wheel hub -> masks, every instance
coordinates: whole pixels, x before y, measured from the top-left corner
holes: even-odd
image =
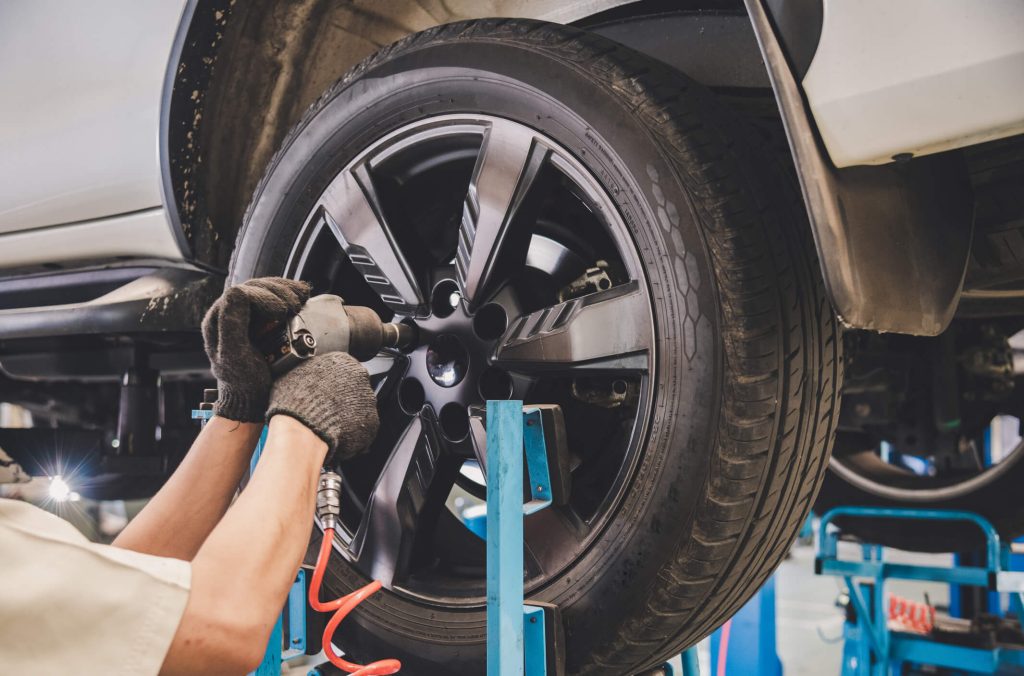
[[[416,320],[421,343],[408,356],[408,367],[404,381],[415,381],[404,388],[404,392],[413,392],[415,396],[408,396],[400,404],[410,413],[417,413],[425,406],[431,409],[440,426],[442,434],[450,441],[461,441],[468,431],[469,406],[483,403],[485,398],[509,398],[513,388],[503,386],[510,381],[507,374],[489,366],[489,358],[507,323],[506,311],[499,305],[492,302],[470,315],[458,293],[450,290],[455,285],[451,279],[445,279],[436,285],[430,315]]]

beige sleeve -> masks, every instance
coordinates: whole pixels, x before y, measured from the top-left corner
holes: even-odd
[[[136,553],[123,549],[91,543],[69,523],[32,505],[0,498],[0,671],[13,674],[58,675],[157,675],[188,601],[192,569],[188,562]]]

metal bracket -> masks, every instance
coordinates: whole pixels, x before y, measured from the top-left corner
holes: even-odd
[[[541,411],[536,408],[523,408],[523,438],[527,469],[530,481],[530,488],[531,500],[523,506],[523,514],[529,515],[537,512],[552,504],[552,488]]]

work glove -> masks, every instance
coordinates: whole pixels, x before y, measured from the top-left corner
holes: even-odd
[[[211,364],[211,369],[218,382],[218,399],[213,409],[215,415],[241,422],[263,422],[269,399],[272,380],[272,374],[265,358],[250,340],[253,330],[261,331],[274,324],[283,323],[300,310],[310,295],[310,285],[305,282],[274,277],[265,277],[251,280],[227,289],[208,311],[202,323],[202,329],[206,352]]]
[[[328,445],[328,453],[323,465],[328,466],[364,452],[376,436],[379,426],[376,400],[366,369],[351,355],[341,352],[331,352],[304,361],[279,378],[273,385],[267,419],[275,415],[287,415],[301,422]]]

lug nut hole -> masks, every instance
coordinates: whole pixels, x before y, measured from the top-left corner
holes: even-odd
[[[409,377],[402,380],[399,386],[398,395],[399,404],[404,411],[409,414],[417,414],[422,408],[425,401],[425,395],[423,385],[415,378]]]
[[[461,295],[455,281],[450,279],[446,279],[439,282],[435,285],[431,294],[431,304],[432,314],[436,317],[444,318],[450,316],[458,306],[461,301]]]
[[[479,393],[484,400],[506,400],[511,398],[513,390],[513,384],[510,375],[502,369],[493,366],[485,369],[480,378],[479,383]]]
[[[504,332],[507,326],[507,317],[504,308],[494,302],[481,307],[474,317],[473,322],[474,331],[478,337],[484,340],[494,340],[500,337]]]
[[[453,387],[462,381],[469,369],[469,355],[464,345],[456,336],[449,334],[443,334],[431,340],[426,355],[426,364],[428,373],[434,382],[443,387]]]
[[[460,441],[466,438],[469,432],[469,419],[467,411],[465,407],[457,403],[452,402],[443,406],[440,412],[438,421],[445,437],[452,441]]]

